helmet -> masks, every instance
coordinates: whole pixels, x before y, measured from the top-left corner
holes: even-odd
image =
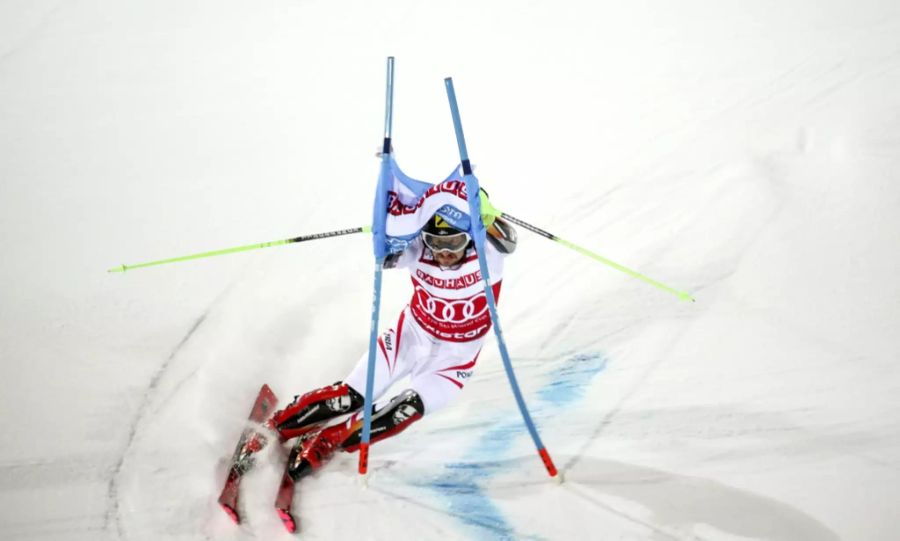
[[[439,214],[435,214],[428,222],[422,231],[423,240],[426,246],[434,252],[460,252],[466,248],[471,240],[471,238],[467,232],[459,230],[452,226],[443,218]]]

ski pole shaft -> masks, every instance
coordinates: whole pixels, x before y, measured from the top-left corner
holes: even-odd
[[[363,226],[354,228],[332,231],[301,236],[288,239],[272,241],[205,252],[183,256],[160,260],[128,265],[123,265],[109,269],[108,272],[124,272],[135,269],[212,257],[295,243],[341,236],[372,231],[370,226]]]
[[[594,252],[523,221],[507,214],[503,212],[499,212],[499,216],[534,233],[567,247],[579,253],[595,260],[655,287],[661,290],[675,295],[680,299],[684,301],[695,302],[695,299],[689,294],[657,281],[626,267],[608,259]]]

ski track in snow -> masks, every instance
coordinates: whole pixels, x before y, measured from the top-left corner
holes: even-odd
[[[178,353],[193,335],[206,319],[210,310],[206,310],[194,323],[161,366],[150,382],[131,424],[127,441],[121,456],[113,468],[108,486],[108,507],[104,522],[104,528],[109,528],[111,521],[114,521],[116,530],[120,540],[125,538],[119,511],[120,506],[119,497],[119,477],[121,473],[126,459],[135,439],[138,428],[145,415],[146,411],[161,380],[172,363]]]
[[[140,425],[145,417],[149,407],[162,379],[165,375],[178,354],[205,321],[213,308],[230,288],[226,288],[225,292],[216,299],[205,312],[201,314],[168,356],[151,380],[138,407],[130,427],[127,442],[121,455],[112,470],[107,491],[107,510],[104,519],[104,529],[108,531],[113,523],[119,539],[126,539],[120,513],[119,484],[125,462],[134,443]]]

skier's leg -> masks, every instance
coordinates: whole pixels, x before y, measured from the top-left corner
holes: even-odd
[[[291,463],[290,475],[296,480],[307,475],[324,464],[338,448],[348,452],[357,450],[361,441],[363,420],[361,414],[357,413],[349,420],[326,428],[305,441],[302,445],[296,448],[290,459]],[[370,443],[374,443],[400,433],[422,417],[425,413],[423,402],[416,391],[409,389],[392,399],[388,404],[376,410],[373,414],[371,424]]]
[[[417,365],[411,375],[411,386],[420,396],[426,411],[433,414],[453,402],[473,375],[483,340],[459,343],[449,342],[440,342],[433,348],[428,362]]]
[[[268,425],[278,432],[283,441],[306,434],[317,425],[345,414],[357,411],[363,407],[364,401],[362,394],[365,390],[368,361],[368,353],[364,353],[345,380],[295,398],[294,402],[284,409],[275,413]],[[408,356],[417,341],[413,338],[408,339],[403,335],[410,335],[405,330],[409,325],[405,310],[401,314],[397,323],[396,330],[390,329],[383,333],[377,341],[373,396],[378,397],[395,381],[408,373],[409,369],[400,354]]]
[[[477,343],[451,343],[439,344],[433,350],[429,361],[413,367],[412,387],[394,398],[386,405],[375,410],[372,416],[370,438],[372,444],[400,433],[422,417],[426,411],[433,413],[451,402],[464,387],[464,382],[470,377],[482,345]],[[363,421],[361,412],[357,412],[347,421],[328,427],[305,441],[291,457],[292,464],[291,475],[296,480],[319,468],[339,448],[347,452],[356,451],[361,443]],[[469,361],[460,361],[469,356]]]
[[[395,382],[409,373],[411,366],[409,361],[419,356],[420,341],[411,328],[414,324],[407,308],[401,312],[395,327],[384,332],[377,340],[374,368],[373,397],[377,399]],[[368,367],[368,351],[361,357],[344,382],[363,394],[366,388]]]
[[[413,320],[406,308],[401,314],[396,326],[396,332],[392,329],[386,332],[379,338],[374,371],[374,388],[373,396],[377,398],[389,388],[391,384],[413,371],[421,360],[429,357],[433,342]],[[310,437],[295,449],[291,457],[291,473],[296,480],[317,468],[339,447],[352,451],[357,447],[361,438],[363,419],[363,412],[358,412],[346,421],[326,428]],[[398,433],[423,416],[425,410],[422,400],[413,389],[400,394],[383,407],[376,407],[373,413],[370,442],[375,442]],[[352,388],[364,390],[368,364],[368,355],[364,354],[345,381]]]
[[[473,373],[483,340],[458,343],[430,340],[415,322],[408,322],[404,327],[405,340],[399,362],[411,375],[411,387],[395,397],[386,405],[376,408],[372,417],[370,443],[374,443],[400,433],[425,415],[426,411],[430,414],[439,410],[454,400]],[[357,413],[345,423],[328,428],[330,438],[339,440],[341,449],[351,453],[357,449],[361,440],[362,426],[362,413]],[[339,438],[343,426],[343,439]]]

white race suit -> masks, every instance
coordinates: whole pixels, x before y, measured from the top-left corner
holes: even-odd
[[[378,337],[374,373],[374,395],[375,401],[395,382],[408,375],[412,378],[409,386],[421,397],[426,413],[433,413],[451,402],[472,375],[483,341],[492,326],[476,250],[469,247],[460,263],[450,268],[440,267],[419,237],[400,256],[394,267],[409,269],[413,287],[412,299],[400,314],[395,326]],[[505,255],[487,240],[484,244],[491,285],[495,298],[499,298]],[[368,356],[366,352],[344,381],[360,394],[365,393]]]

